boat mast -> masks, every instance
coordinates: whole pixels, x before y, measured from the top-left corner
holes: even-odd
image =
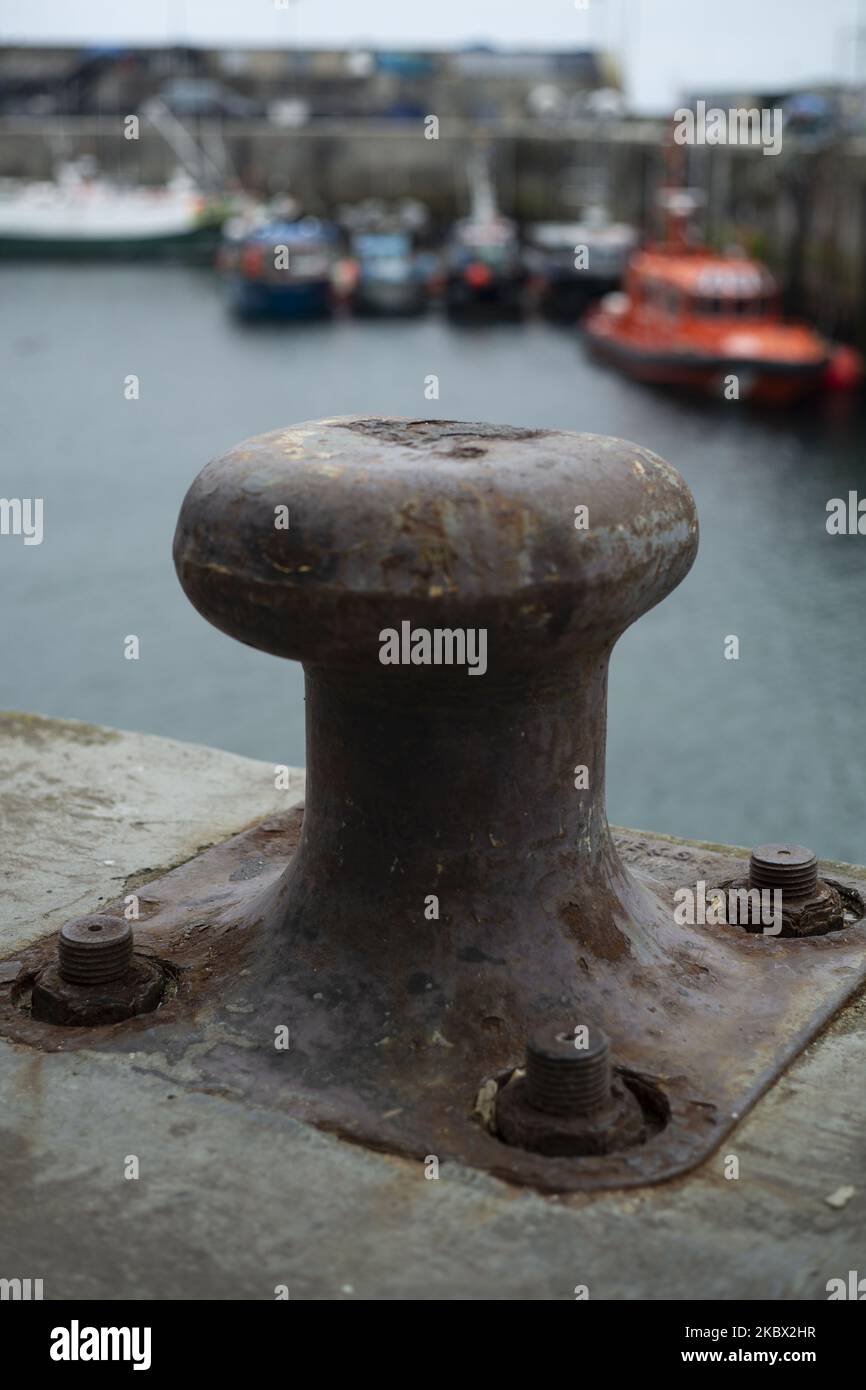
[[[143,113],[170,147],[181,164],[199,188],[221,189],[225,186],[229,161],[224,142],[218,136],[218,146],[212,154],[196,141],[185,126],[172,112],[161,98],[153,97],[143,107]]]
[[[489,151],[485,148],[478,147],[470,155],[467,168],[470,198],[470,217],[476,221],[493,221],[499,214],[496,194],[491,174]]]

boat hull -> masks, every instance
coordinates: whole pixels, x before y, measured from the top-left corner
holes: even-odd
[[[0,234],[0,260],[52,261],[155,261],[177,259],[192,259],[205,262],[211,258],[218,244],[220,235],[219,224],[210,224],[174,233],[157,236],[77,237],[59,235],[53,237]]]
[[[362,282],[350,297],[350,304],[353,312],[360,316],[410,316],[424,313],[428,306],[426,290],[421,284],[411,282],[404,284],[366,284]]]
[[[645,383],[683,389],[719,398],[723,398],[728,377],[737,376],[739,398],[761,404],[786,405],[810,395],[821,386],[828,363],[827,358],[798,362],[719,355],[712,356],[667,352],[650,352],[595,330],[589,325],[584,328],[584,338],[591,352],[599,358],[617,367],[634,379]]]
[[[619,287],[619,280],[611,277],[574,276],[544,277],[539,296],[539,310],[547,318],[556,322],[575,322],[591,304]]]
[[[525,307],[525,291],[523,281],[507,278],[494,279],[481,286],[470,285],[460,275],[447,280],[444,292],[444,302],[447,313],[453,317],[470,316],[474,314],[495,315],[511,318],[522,317]]]
[[[268,284],[237,278],[230,283],[230,302],[235,313],[242,318],[287,320],[326,317],[332,313],[333,307],[332,283],[328,280],[289,284]]]

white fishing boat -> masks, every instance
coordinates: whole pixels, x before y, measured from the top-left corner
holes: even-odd
[[[225,208],[219,203],[204,197],[190,176],[181,171],[165,185],[153,187],[120,185],[98,175],[94,161],[86,157],[60,167],[53,181],[36,182],[0,181],[0,256],[77,258],[148,257],[199,250],[215,245]]]

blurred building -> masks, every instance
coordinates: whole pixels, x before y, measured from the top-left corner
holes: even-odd
[[[707,110],[712,108],[724,110],[738,109],[781,110],[785,134],[799,137],[837,139],[866,133],[866,87],[860,84],[838,83],[816,83],[808,86],[762,91],[725,91],[690,93],[682,104],[695,111],[698,100],[703,101]]]
[[[91,116],[132,112],[158,94],[181,115],[221,116],[238,119],[292,114],[295,122],[331,117],[411,118],[431,113],[492,121],[520,118],[569,118],[592,111],[592,98],[599,93],[609,103],[621,102],[621,77],[611,56],[588,50],[567,52],[509,51],[480,46],[444,52],[367,49],[271,49],[6,47],[0,50],[0,116]]]

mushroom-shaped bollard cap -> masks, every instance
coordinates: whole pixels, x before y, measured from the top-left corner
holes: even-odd
[[[302,424],[247,440],[204,468],[185,497],[173,549],[179,577],[192,604],[211,622],[236,639],[273,654],[316,665],[363,666],[378,662],[379,632],[407,621],[415,627],[484,628],[488,630],[491,674],[568,658],[576,645],[608,646],[630,623],[661,600],[688,573],[697,547],[697,521],[691,493],[674,469],[638,444],[593,435],[444,421],[348,417]]]

